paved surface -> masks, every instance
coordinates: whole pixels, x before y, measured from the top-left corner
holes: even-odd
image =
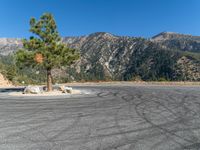
[[[82,97],[78,96],[66,97],[15,97],[11,97],[4,93],[0,95],[0,150],[193,150],[200,149],[200,87],[164,87],[156,86],[152,87],[134,86],[101,86],[97,87],[80,87],[86,90],[92,90],[92,94]]]

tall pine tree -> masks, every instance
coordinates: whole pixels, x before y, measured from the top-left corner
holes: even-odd
[[[78,51],[74,49],[69,48],[64,44],[61,42],[61,38],[58,33],[56,23],[52,14],[48,13],[46,13],[41,16],[39,20],[34,19],[36,18],[31,18],[30,23],[30,32],[32,32],[35,36],[30,37],[30,39],[24,39],[23,42],[23,49],[20,49],[16,54],[16,59],[18,64],[21,65],[33,67],[38,66],[40,66],[46,69],[47,75],[47,89],[48,91],[52,91],[52,77],[51,70],[54,68],[58,68],[58,67],[70,65],[79,59],[80,55]]]

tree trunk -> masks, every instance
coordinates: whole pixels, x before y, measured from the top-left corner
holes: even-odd
[[[51,69],[47,69],[47,90],[48,92],[52,91],[52,78]]]

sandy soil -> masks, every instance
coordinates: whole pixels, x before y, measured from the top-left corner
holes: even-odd
[[[46,92],[39,94],[24,94],[21,92],[12,92],[8,94],[11,96],[57,96],[66,95],[81,94],[81,91],[77,90],[72,90],[72,93],[71,94],[67,93],[63,93],[59,91]]]
[[[0,72],[0,87],[9,87],[13,85],[8,81],[8,80],[4,78],[4,77]]]

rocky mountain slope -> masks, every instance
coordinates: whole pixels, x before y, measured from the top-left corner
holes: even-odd
[[[161,47],[172,49],[186,51],[196,52],[200,52],[200,36],[196,36],[180,34],[171,32],[163,32],[155,36],[151,39],[151,41],[159,44],[163,46]]]
[[[198,48],[200,44],[193,45],[193,43],[200,41],[200,37],[192,37],[187,35],[183,35],[172,33],[162,33],[156,36],[149,40],[141,38],[127,37],[123,37],[117,36],[107,33],[95,33],[88,36],[78,37],[67,37],[62,40],[70,47],[80,49],[82,53],[82,58],[78,65],[77,70],[82,70],[87,76],[85,77],[90,77],[89,80],[93,78],[102,79],[130,80],[140,77],[139,78],[145,80],[157,80],[161,79],[178,80],[200,80],[200,76],[199,60],[192,56],[199,54],[187,54],[181,51],[193,51],[200,52]],[[164,41],[168,41],[173,40],[179,40],[185,42],[187,46],[194,49],[187,49],[187,47],[183,47],[175,44],[175,46],[165,45]],[[186,73],[184,69],[179,66],[185,63],[182,59],[187,58],[187,63],[191,64],[190,67],[190,74]]]
[[[3,55],[7,55],[18,49],[22,47],[22,44],[21,39],[15,38],[0,38],[0,54]]]
[[[190,80],[195,81],[200,80],[200,37],[166,32],[157,35],[150,39],[130,37],[116,36],[108,33],[101,32],[95,33],[86,36],[74,37],[67,37],[63,38],[63,42],[67,44],[69,47],[79,49],[81,52],[81,60],[70,68],[66,69],[64,74],[71,80],[110,80],[133,80],[137,78],[144,80]],[[14,40],[6,39],[0,40],[0,54],[5,55],[14,51],[23,46],[19,39]]]

